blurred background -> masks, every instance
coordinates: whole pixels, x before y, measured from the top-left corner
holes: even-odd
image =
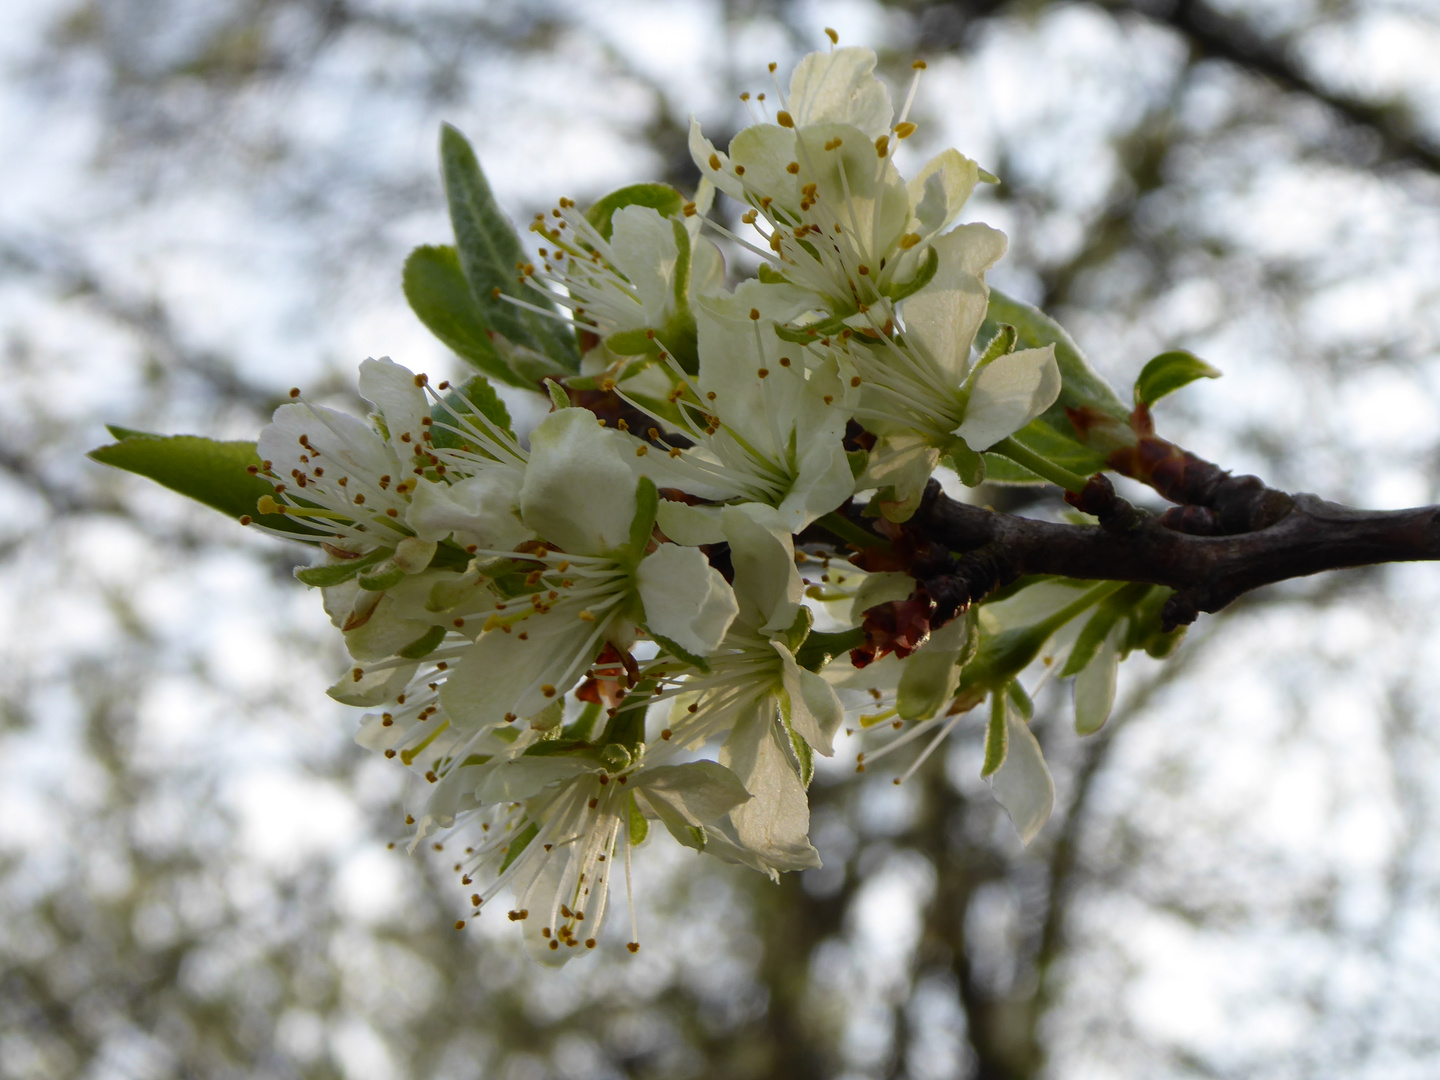
[[[460,368],[405,309],[398,269],[413,244],[448,241],[434,146],[442,118],[468,133],[513,219],[642,179],[695,182],[683,137],[692,111],[719,143],[746,120],[737,100],[838,30],[842,43],[873,46],[901,94],[914,56],[927,59],[905,168],[952,144],[1004,179],[966,211],[1007,231],[1012,249],[991,280],[1055,313],[1122,389],[1154,352],[1186,346],[1226,371],[1159,407],[1161,432],[1230,468],[1367,507],[1440,501],[1440,12],[1430,0],[963,0],[956,2],[297,0],[6,0],[0,11],[0,1078],[690,1078],[1434,1078],[1440,1067],[1440,567],[1356,571],[1271,589],[1197,625],[1175,660],[1126,664],[1117,713],[1099,737],[1076,739],[1065,694],[1049,687],[1035,721],[1059,788],[1056,817],[1025,850],[981,781],[978,721],[898,789],[885,768],[855,777],[850,742],[813,785],[813,837],[826,865],[777,884],[662,843],[642,847],[636,865],[643,951],[632,959],[615,940],[558,973],[534,968],[503,918],[450,929],[466,911],[443,853],[395,850],[409,793],[396,770],[352,744],[357,717],[322,694],[344,662],[317,600],[289,577],[306,555],[82,457],[115,424],[251,439],[290,387],[351,410],[356,363],[382,353],[443,379]]]

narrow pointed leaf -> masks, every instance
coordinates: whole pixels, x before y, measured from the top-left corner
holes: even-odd
[[[512,224],[498,208],[471,145],[455,127],[442,124],[441,147],[442,168],[459,261],[487,325],[515,344],[539,352],[572,371],[577,369],[579,359],[573,335],[561,322],[505,302],[496,294],[508,295],[530,305],[554,309],[542,292],[520,284],[518,267],[526,262],[526,255]]]
[[[1136,380],[1133,391],[1135,403],[1148,405],[1200,378],[1218,378],[1222,374],[1219,370],[1187,351],[1175,349],[1156,356],[1147,363]]]
[[[88,456],[98,462],[136,473],[234,518],[248,516],[261,525],[314,542],[319,535],[281,514],[259,514],[256,503],[261,497],[274,495],[273,484],[246,471],[261,464],[254,441],[219,441],[191,435],[166,436],[128,432],[119,442],[92,450]]]

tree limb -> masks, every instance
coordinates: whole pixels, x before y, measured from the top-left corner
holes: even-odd
[[[1082,508],[1101,516],[1101,526],[1054,523],[1000,513],[951,500],[932,481],[917,513],[904,528],[952,554],[944,566],[933,558],[917,560],[917,577],[938,603],[955,604],[959,608],[1024,575],[1054,574],[1084,579],[1142,582],[1176,589],[1163,614],[1167,629],[1194,621],[1200,612],[1215,612],[1250,590],[1280,581],[1336,569],[1400,561],[1440,560],[1440,505],[1393,511],[1361,511],[1305,494],[1288,496],[1288,509],[1262,527],[1232,535],[1196,535],[1176,530],[1120,501],[1103,478],[1094,479],[1091,498],[1080,498]]]

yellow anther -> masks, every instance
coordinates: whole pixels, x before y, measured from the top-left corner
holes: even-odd
[[[831,42],[833,44],[838,44],[838,35],[837,31],[829,27],[825,27],[824,32]]]
[[[789,112],[784,110],[779,110],[776,115],[776,121],[781,127],[791,128],[795,127],[793,118]]]
[[[913,134],[917,129],[917,125],[909,120],[896,126],[895,133],[898,138],[903,140]]]

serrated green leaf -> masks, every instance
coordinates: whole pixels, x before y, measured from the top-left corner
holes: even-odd
[[[611,237],[613,229],[612,216],[619,210],[627,206],[636,205],[653,208],[664,217],[676,217],[682,213],[685,200],[679,191],[663,183],[641,183],[623,187],[604,196],[585,211],[585,217],[607,242]]]
[[[457,418],[467,418],[480,414],[508,433],[512,433],[510,416],[504,403],[484,376],[474,376],[462,386],[451,390],[432,408],[432,442],[435,447],[456,448],[465,443],[463,435],[444,426],[458,427]],[[471,419],[470,423],[483,430],[485,426]]]
[[[1109,418],[1128,428],[1129,409],[1086,360],[1079,348],[1059,324],[1039,310],[992,288],[986,320],[979,333],[989,341],[1007,324],[1015,328],[1017,349],[1037,348],[1053,343],[1063,382],[1059,397],[1045,413],[1012,437],[1024,447],[1083,477],[1104,468],[1107,451],[1093,450],[1079,440],[1066,409],[1087,410]]]
[[[578,370],[579,356],[572,331],[555,318],[509,304],[497,296],[497,291],[543,309],[554,309],[543,292],[519,284],[517,268],[528,260],[515,230],[496,204],[472,147],[458,129],[444,123],[441,136],[441,164],[459,261],[487,325],[515,344],[538,352],[570,371]]]
[[[274,495],[274,485],[246,469],[261,466],[254,441],[219,441],[191,435],[162,436],[119,428],[125,435],[119,442],[94,449],[87,456],[98,462],[135,473],[234,518],[248,516],[258,524],[309,542],[318,542],[320,535],[281,514],[259,514],[256,503],[260,498]]]
[[[492,343],[484,313],[469,285],[455,249],[450,246],[421,246],[412,251],[405,263],[402,278],[402,290],[413,312],[436,337],[456,354],[491,376],[514,385],[529,386],[511,370]]]
[[[1174,350],[1157,355],[1145,365],[1135,383],[1133,393],[1135,403],[1148,405],[1200,378],[1218,378],[1223,373],[1186,350]]]
[[[1001,485],[1039,485],[1047,482],[1020,465],[998,454],[984,453],[983,457],[985,466],[985,480],[990,483]]]

